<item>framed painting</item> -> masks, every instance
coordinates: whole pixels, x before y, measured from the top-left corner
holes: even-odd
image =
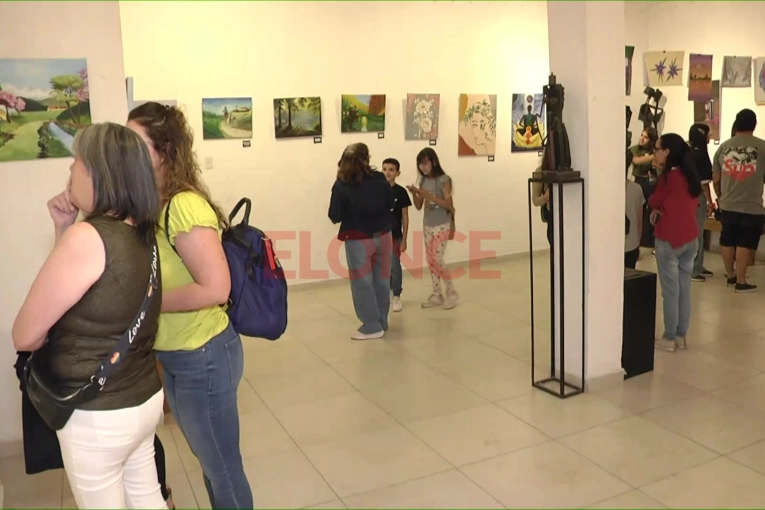
[[[654,88],[658,87],[683,86],[683,78],[682,80],[685,51],[661,51],[657,52],[644,52],[644,64],[648,79],[648,85]]]
[[[688,101],[694,101],[707,102],[712,100],[713,96],[712,85],[712,71],[713,55],[690,54],[689,59],[689,72],[688,95]]]
[[[202,98],[203,127],[203,139],[207,140],[218,139],[252,139],[252,98]]]
[[[720,142],[721,110],[721,84],[719,79],[712,81],[712,98],[708,101],[698,101],[694,102],[694,123],[703,123],[710,127],[709,139]]]
[[[458,119],[458,156],[473,156],[477,155],[494,156],[496,151],[496,134],[497,98],[496,94],[461,94],[459,98]]]
[[[341,132],[345,133],[356,132],[385,132],[386,95],[360,95],[346,94],[341,96]]]
[[[754,60],[755,72],[754,97],[756,105],[765,105],[765,57],[759,57]]]
[[[546,133],[545,125],[546,115],[543,94],[512,94],[512,124],[513,130],[511,148],[511,152],[541,151]]]
[[[87,61],[83,58],[70,59],[0,59],[0,162],[68,157],[72,156],[72,144],[77,131],[91,123]]]
[[[438,133],[440,106],[440,94],[411,94],[407,94],[405,124],[405,140],[436,140],[438,137]]]
[[[748,88],[752,86],[752,56],[746,56],[741,57],[737,56],[724,56],[722,69],[721,86],[725,88]]]
[[[295,98],[282,98],[273,100],[275,138],[292,138],[301,137],[322,136],[321,97],[297,97]]]

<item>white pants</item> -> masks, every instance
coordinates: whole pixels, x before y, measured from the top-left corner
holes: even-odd
[[[161,494],[154,457],[154,436],[163,412],[164,394],[161,390],[145,403],[137,407],[108,411],[92,411],[76,410],[64,428],[57,432],[64,465],[74,497],[80,509],[167,509]]]

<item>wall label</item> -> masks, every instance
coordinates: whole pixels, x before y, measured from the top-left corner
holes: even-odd
[[[251,140],[243,140],[242,143],[243,148],[250,148],[251,146]]]
[[[436,139],[433,139],[429,140],[429,145],[431,146],[435,146],[437,145],[437,141]]]
[[[385,133],[383,132],[378,132],[378,139],[384,139],[385,137]]]
[[[322,142],[322,137],[320,136],[315,136],[313,139],[314,144],[321,144]]]

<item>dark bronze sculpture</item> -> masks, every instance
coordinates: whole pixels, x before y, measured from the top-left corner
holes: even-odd
[[[570,178],[578,178],[580,173],[571,169],[571,155],[568,135],[562,116],[564,104],[564,87],[556,82],[556,76],[550,73],[548,84],[543,87],[543,99],[546,109],[546,120],[547,136],[545,140],[541,168],[541,172],[535,172],[535,176],[547,179],[560,180],[565,177]],[[559,174],[554,176],[553,172]]]

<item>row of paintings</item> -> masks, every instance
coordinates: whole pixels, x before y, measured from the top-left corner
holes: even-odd
[[[737,56],[724,56],[719,84],[720,88],[748,88],[754,86],[754,97],[756,105],[765,105],[765,57]],[[683,86],[685,51],[655,51],[644,53],[644,65],[649,87],[655,88],[662,87]],[[688,101],[707,102],[713,100],[713,55],[691,53],[688,60]],[[625,46],[626,92],[628,96],[631,92],[631,87],[633,46]]]
[[[463,94],[459,97],[458,126],[458,155],[494,155],[496,148],[497,95]],[[202,100],[204,139],[252,138],[252,98],[211,98]],[[322,102],[320,97],[274,98],[273,103],[274,130],[276,138],[316,137],[323,135],[322,116]],[[513,94],[512,111],[513,130],[511,147],[513,152],[536,151],[541,150],[545,134],[545,110],[542,94]],[[341,95],[341,133],[385,132],[386,124],[386,95],[347,95]],[[407,94],[405,110],[405,140],[436,140],[438,136],[440,105],[440,94]]]

